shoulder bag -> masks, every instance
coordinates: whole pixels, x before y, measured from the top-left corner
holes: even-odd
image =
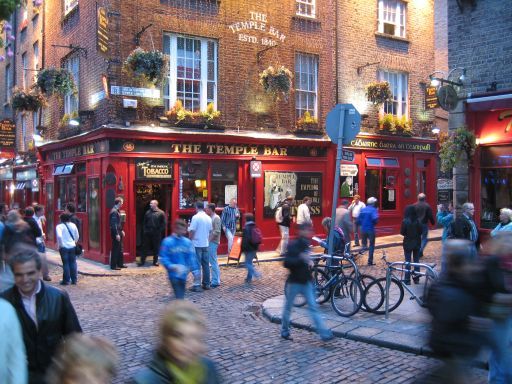
[[[72,234],[72,233],[66,223],[63,223],[66,227],[71,237],[75,242],[75,255],[80,256],[83,252],[83,248],[81,244],[80,244],[76,241],[75,240]]]

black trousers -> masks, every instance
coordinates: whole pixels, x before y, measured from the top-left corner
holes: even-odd
[[[114,239],[112,239],[112,247],[110,260],[110,264],[111,268],[121,267],[124,263],[123,256],[122,237],[121,241],[117,241],[114,237]]]
[[[141,263],[144,264],[147,256],[149,255],[153,255],[153,264],[158,263],[158,256],[162,239],[161,233],[144,233],[142,250],[141,259]]]

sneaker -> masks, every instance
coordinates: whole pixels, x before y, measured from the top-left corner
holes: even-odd
[[[213,288],[211,289],[216,288],[220,286],[220,284],[213,284],[209,286],[211,287],[209,288]]]
[[[335,336],[331,333],[329,333],[329,334],[321,336],[321,340],[325,342],[332,340],[334,337]]]
[[[281,334],[281,338],[289,341],[293,341],[293,338],[288,334],[284,335],[286,334]]]
[[[210,290],[210,286],[208,285],[203,285],[202,288],[204,290]]]
[[[202,288],[199,286],[194,286],[190,288],[190,291],[195,292],[202,292]]]
[[[59,284],[62,285],[69,285],[69,282],[65,282],[64,280],[61,280]]]

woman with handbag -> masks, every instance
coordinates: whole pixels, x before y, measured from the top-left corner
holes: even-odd
[[[77,265],[76,261],[77,253],[77,245],[79,238],[78,230],[75,224],[71,222],[69,214],[64,213],[60,215],[61,223],[56,226],[56,231],[57,241],[63,265],[63,280],[59,283],[62,285],[69,285],[69,283],[76,285],[77,281]]]

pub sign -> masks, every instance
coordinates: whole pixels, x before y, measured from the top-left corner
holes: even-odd
[[[136,178],[140,180],[156,179],[165,180],[172,180],[173,176],[173,162],[168,160],[154,159],[145,159],[143,160],[136,160]]]

